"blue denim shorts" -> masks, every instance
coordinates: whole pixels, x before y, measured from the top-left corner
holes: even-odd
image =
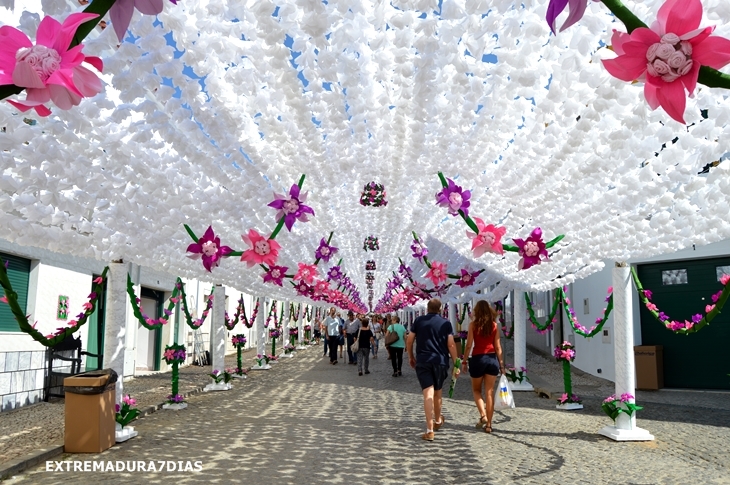
[[[486,375],[495,376],[499,375],[500,367],[495,353],[474,355],[468,359],[468,365],[470,377],[475,378],[480,378]]]

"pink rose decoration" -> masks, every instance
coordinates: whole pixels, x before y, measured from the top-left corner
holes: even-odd
[[[443,282],[447,279],[447,275],[446,264],[437,261],[431,263],[431,267],[425,276],[425,277],[430,279],[434,285],[438,285]]]
[[[470,231],[466,231],[467,236],[472,240],[472,250],[475,258],[481,257],[484,253],[489,252],[500,254],[504,254],[501,239],[506,233],[506,228],[502,227],[497,227],[491,224],[487,225],[481,219],[474,217],[473,219],[479,230],[478,235]]]
[[[248,267],[252,267],[257,264],[265,264],[271,266],[276,264],[278,257],[278,252],[281,246],[275,240],[265,238],[255,230],[251,229],[247,236],[242,234],[242,240],[251,247],[244,251],[240,260],[246,262]]]

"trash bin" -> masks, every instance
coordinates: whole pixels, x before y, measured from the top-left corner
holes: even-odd
[[[104,451],[112,446],[115,442],[115,414],[117,374],[112,368],[78,374],[64,379],[65,405],[65,425],[64,448],[65,452],[80,453],[91,453]]]
[[[636,375],[636,388],[643,390],[657,390],[664,387],[663,370],[663,346],[635,346],[634,351]]]

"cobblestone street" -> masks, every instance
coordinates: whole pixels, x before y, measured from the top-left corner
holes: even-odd
[[[222,483],[279,484],[296,483],[401,484],[568,483],[667,484],[730,483],[730,411],[716,406],[712,412],[686,404],[639,401],[647,407],[639,415],[639,425],[655,434],[654,443],[615,443],[595,433],[611,421],[600,410],[601,396],[590,396],[590,386],[580,384],[593,378],[576,376],[576,390],[586,395],[584,411],[556,411],[554,402],[530,392],[516,394],[517,409],[496,413],[493,435],[474,429],[477,416],[467,377],[458,381],[453,399],[445,399],[446,424],[432,443],[420,441],[423,426],[421,393],[412,369],[404,368],[404,377],[392,378],[390,364],[382,355],[371,363],[371,374],[358,377],[355,366],[329,364],[318,348],[311,348],[265,372],[252,372],[250,379],[234,383],[233,391],[192,395],[188,409],[179,412],[159,411],[133,423],[140,435],[99,455],[63,455],[55,460],[170,461],[202,461],[203,472],[145,472],[123,473],[46,472],[43,465],[10,479],[8,483],[147,483]],[[550,366],[549,360],[530,354],[531,367]],[[664,399],[681,393],[652,393]],[[727,402],[727,394],[709,399]],[[594,378],[595,389],[602,384]]]

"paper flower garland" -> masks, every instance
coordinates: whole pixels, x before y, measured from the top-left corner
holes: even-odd
[[[469,190],[463,190],[461,186],[456,185],[452,179],[447,179],[448,183],[440,192],[436,194],[436,204],[447,208],[449,213],[453,216],[460,215],[468,218],[468,209],[470,205],[469,201],[471,194]]]
[[[275,265],[278,258],[278,252],[281,246],[274,240],[265,238],[255,230],[251,229],[246,237],[242,235],[242,240],[249,245],[250,249],[244,251],[240,260],[246,262],[249,268],[257,264]]]
[[[618,55],[616,59],[603,60],[603,64],[610,74],[624,81],[631,82],[638,80],[644,82],[644,94],[647,102],[653,110],[660,106],[676,121],[683,123],[686,101],[685,88],[691,97],[696,87],[701,64],[717,70],[730,63],[730,40],[710,35],[714,27],[699,28],[702,17],[702,5],[700,0],[667,0],[659,10],[656,22],[649,28],[640,27],[627,34],[615,31],[612,40],[612,48]]]
[[[312,208],[304,204],[307,197],[307,192],[301,193],[301,185],[293,184],[290,189],[288,196],[276,193],[274,193],[275,200],[268,204],[268,206],[277,209],[277,213],[276,217],[279,221],[283,220],[288,230],[291,231],[293,224],[297,221],[305,222],[309,220],[309,216],[315,216],[314,212]]]
[[[72,46],[71,43],[79,25],[92,19],[97,18],[98,14],[76,13],[68,16],[62,24],[51,17],[44,17],[38,26],[36,45],[22,32],[7,25],[0,27],[0,85],[15,85],[26,90],[26,100],[7,100],[23,113],[33,108],[39,116],[46,117],[52,112],[44,105],[50,101],[61,109],[66,110],[78,105],[83,97],[92,97],[102,91],[101,81],[94,73],[80,65],[85,62],[102,72],[104,63],[98,57],[86,56],[82,53],[83,45]]]
[[[487,224],[480,218],[474,217],[473,219],[479,230],[478,234],[470,231],[466,231],[467,236],[472,240],[472,250],[475,258],[481,257],[485,252],[490,252],[502,255],[504,252],[501,241],[502,237],[506,234],[506,228],[494,226],[493,224]]]
[[[364,206],[370,206],[377,207],[386,206],[388,202],[385,198],[387,196],[383,185],[374,182],[370,182],[364,186],[360,199],[360,204]]]
[[[540,264],[542,260],[549,260],[549,258],[546,246],[542,239],[542,230],[538,227],[533,230],[528,238],[524,239],[513,239],[519,250],[519,254],[522,258],[518,264],[518,269],[528,269],[533,266]]]

